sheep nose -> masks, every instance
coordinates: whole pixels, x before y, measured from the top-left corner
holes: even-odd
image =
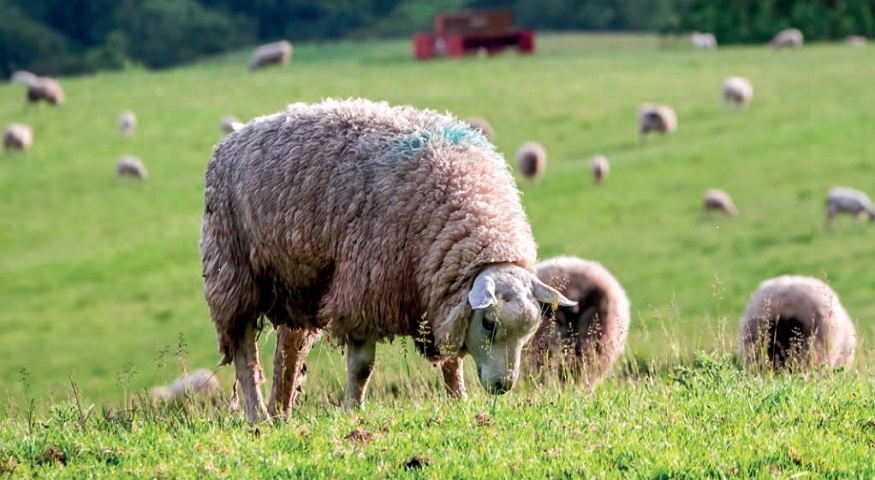
[[[513,385],[513,381],[509,378],[504,377],[493,380],[489,385],[488,389],[489,393],[496,395],[502,395],[506,393],[512,389]]]

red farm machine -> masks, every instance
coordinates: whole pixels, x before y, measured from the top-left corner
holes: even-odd
[[[522,53],[533,53],[535,46],[535,35],[533,30],[517,28],[514,21],[514,15],[512,9],[492,9],[490,10],[468,10],[436,14],[434,18],[434,32],[415,35],[413,42],[414,57],[419,60],[426,60],[441,56],[452,58],[483,52],[489,55],[496,55],[506,48],[515,48]]]

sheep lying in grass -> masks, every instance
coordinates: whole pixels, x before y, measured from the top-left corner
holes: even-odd
[[[496,139],[495,131],[487,120],[481,117],[468,117],[465,121],[470,127],[481,132],[491,143]]]
[[[705,192],[702,203],[704,211],[714,211],[723,213],[729,215],[736,215],[737,211],[729,194],[723,190],[717,189],[710,189]]]
[[[674,110],[667,106],[661,105],[644,104],[640,107],[638,116],[639,132],[642,138],[651,132],[656,132],[662,134],[667,134],[676,131],[677,127],[677,118]]]
[[[724,101],[734,105],[736,107],[742,107],[748,104],[753,99],[753,88],[750,82],[746,79],[742,77],[729,77],[724,81],[722,90]]]
[[[53,78],[45,77],[38,77],[30,80],[27,84],[27,99],[29,103],[36,103],[43,101],[53,106],[62,105],[65,101],[65,94],[59,82]]]
[[[124,155],[118,158],[116,166],[117,178],[128,177],[136,178],[142,181],[148,180],[149,176],[147,169],[141,160],[135,157]]]
[[[161,401],[180,403],[188,399],[216,397],[220,392],[220,384],[218,379],[212,371],[204,369],[198,369],[185,376],[179,378],[169,385],[156,387],[151,390],[151,395],[153,399]]]
[[[33,137],[31,128],[27,125],[15,123],[10,123],[5,127],[3,138],[3,145],[5,150],[19,150],[23,151],[29,149],[33,143]]]
[[[119,116],[118,121],[118,126],[121,134],[126,137],[129,137],[133,135],[137,120],[135,114],[130,111],[125,111]]]
[[[598,263],[574,257],[557,257],[536,264],[536,272],[541,281],[555,288],[568,298],[577,302],[576,306],[561,306],[554,313],[548,304],[543,307],[544,320],[538,330],[529,352],[530,363],[537,369],[557,369],[561,376],[569,377],[590,387],[597,385],[610,373],[612,366],[625,347],[630,321],[630,303],[622,286],[610,272]]]
[[[516,155],[516,159],[518,167],[522,175],[528,180],[533,182],[537,181],[540,176],[544,171],[546,167],[547,157],[545,149],[539,143],[533,142],[527,142],[518,149]]]
[[[602,155],[595,155],[591,162],[591,169],[594,183],[599,186],[608,174],[610,167],[609,163],[606,157]]]
[[[292,55],[293,48],[290,42],[284,40],[276,42],[270,43],[261,46],[256,49],[250,64],[250,70],[255,71],[270,65],[287,65]]]
[[[574,305],[534,275],[536,247],[512,176],[504,159],[482,135],[453,117],[358,99],[292,104],[284,112],[256,119],[218,143],[206,171],[201,250],[205,295],[217,334],[223,364],[234,363],[247,417],[252,423],[268,416],[259,387],[262,377],[256,341],[262,315],[281,328],[277,346],[274,384],[269,405],[271,415],[284,414],[293,405],[303,365],[317,331],[325,330],[332,340],[346,349],[348,373],[345,404],[351,408],[363,405],[366,388],[373,369],[377,342],[400,336],[412,336],[419,350],[441,367],[449,395],[465,397],[461,360],[468,352],[474,357],[480,382],[490,394],[509,392],[518,377],[522,347],[532,338],[541,320],[537,301]]]
[[[712,33],[707,33],[693,32],[691,35],[691,40],[694,47],[700,49],[713,49],[717,48],[717,43],[716,38]]]
[[[875,221],[875,207],[867,194],[861,191],[847,187],[835,187],[829,191],[825,204],[826,206],[826,222],[827,228],[833,228],[837,214],[848,214],[853,216],[858,219],[862,215],[867,215],[870,222]]]
[[[738,356],[748,365],[757,366],[800,368],[823,365],[834,367],[850,365],[854,357],[856,345],[856,333],[853,323],[833,290],[818,278],[800,276],[782,276],[763,281],[750,299],[740,323]]]
[[[227,135],[243,127],[244,124],[235,117],[230,115],[228,116],[224,116],[220,121],[220,130],[222,134]]]
[[[776,34],[770,44],[773,50],[778,51],[788,47],[795,48],[802,48],[804,41],[804,37],[801,31],[797,29],[785,29]]]

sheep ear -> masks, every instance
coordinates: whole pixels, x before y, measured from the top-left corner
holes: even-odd
[[[496,304],[496,299],[495,292],[496,286],[494,281],[490,276],[481,274],[477,276],[468,295],[468,300],[471,308],[475,310],[487,308]]]
[[[434,334],[436,346],[441,355],[449,357],[457,356],[461,352],[464,345],[466,335],[469,324],[470,312],[464,302],[458,304],[449,312],[444,321],[437,325]]]
[[[555,310],[559,305],[564,306],[573,306],[577,305],[577,302],[571,300],[562,295],[560,292],[541,281],[534,275],[531,276],[532,289],[534,296],[539,302],[552,305]]]

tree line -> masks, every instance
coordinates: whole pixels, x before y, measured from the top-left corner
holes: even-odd
[[[614,30],[677,33],[695,30],[714,32],[721,44],[767,41],[779,28],[792,26],[801,29],[809,40],[838,39],[850,35],[875,35],[875,1],[871,0],[0,0],[0,74],[7,76],[14,70],[24,69],[46,74],[72,74],[124,68],[133,64],[156,70],[188,62],[198,58],[262,42],[285,38],[292,41],[355,38],[401,37],[431,29],[433,13],[467,8],[513,7],[519,25],[548,30]]]

